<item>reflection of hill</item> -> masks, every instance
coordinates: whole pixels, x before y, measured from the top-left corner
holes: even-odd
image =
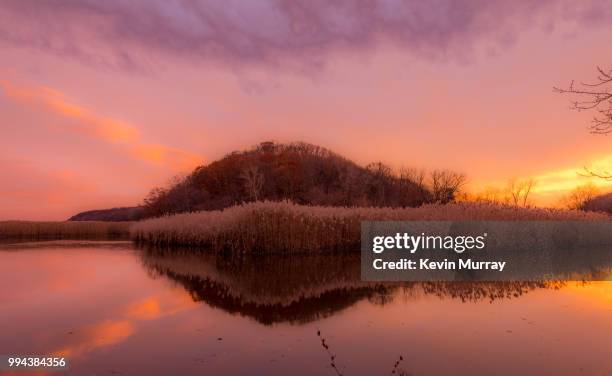
[[[217,256],[210,254],[195,254],[191,252],[164,252],[147,250],[141,253],[142,264],[153,273],[165,276],[183,285],[196,301],[203,301],[210,305],[232,313],[239,313],[253,318],[262,323],[267,324],[286,321],[300,323],[311,321],[326,316],[350,306],[360,300],[380,294],[388,294],[390,290],[397,287],[360,281],[359,254],[338,254],[326,256],[314,255],[292,256],[270,256],[260,257],[250,256],[234,257]]]
[[[369,298],[381,292],[385,294],[386,290],[382,285],[378,288],[363,287],[347,288],[325,291],[315,296],[302,296],[286,304],[268,304],[250,300],[243,300],[241,296],[236,296],[229,293],[228,287],[208,279],[191,276],[176,275],[171,272],[167,272],[166,276],[182,284],[191,295],[194,301],[203,301],[213,307],[220,308],[229,313],[236,313],[253,318],[262,324],[269,325],[280,322],[305,323],[329,316],[350,306],[364,298]]]
[[[284,256],[280,255],[270,256],[216,256],[208,253],[180,252],[157,252],[145,251],[142,256],[143,263],[152,270],[164,274],[168,273],[206,280],[210,280],[223,286],[229,294],[248,300],[256,301],[261,304],[277,304],[288,305],[305,297],[317,296],[332,290],[351,289],[372,286],[372,284],[360,281],[360,271],[359,254],[343,253],[325,256],[317,255]]]
[[[360,258],[358,254],[309,255],[227,256],[217,256],[212,254],[189,251],[163,251],[151,249],[140,252],[142,264],[153,274],[164,276],[182,285],[190,294],[195,301],[202,301],[211,306],[250,317],[266,325],[282,322],[304,323],[332,315],[364,299],[376,304],[388,304],[400,293],[409,300],[416,300],[426,296],[436,296],[442,299],[459,299],[463,301],[490,301],[517,298],[530,291],[542,288],[559,288],[563,283],[543,282],[476,282],[380,283],[364,282],[360,280]]]

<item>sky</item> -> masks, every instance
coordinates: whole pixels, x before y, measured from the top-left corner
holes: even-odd
[[[612,183],[579,176],[584,167],[612,169],[611,137],[589,134],[588,127],[592,114],[570,110],[570,98],[553,92],[553,86],[567,86],[572,80],[585,81],[596,79],[596,66],[612,68],[612,1],[526,0],[509,1],[453,0],[285,1],[255,0],[54,1],[6,0],[0,4],[0,219],[62,220],[82,210],[138,205],[152,187],[165,185],[173,178],[235,150],[243,150],[268,139],[280,142],[302,141],[324,146],[363,165],[377,160],[396,167],[453,169],[468,175],[468,189],[476,192],[491,186],[502,187],[512,178],[535,178],[534,204],[554,205],[574,187],[591,182],[604,191],[612,187]]]

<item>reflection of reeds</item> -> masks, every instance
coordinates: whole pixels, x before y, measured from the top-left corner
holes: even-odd
[[[103,222],[97,221],[53,222],[15,221],[0,221],[0,239],[30,239],[34,240],[49,239],[123,239],[129,238],[129,227],[132,222]]]
[[[145,249],[140,254],[141,261],[146,268],[161,274],[169,273],[205,280],[209,280],[224,286],[232,296],[239,296],[244,300],[256,301],[260,304],[274,305],[278,304],[287,306],[306,298],[316,297],[337,290],[351,291],[366,287],[371,288],[380,285],[380,283],[360,281],[360,261],[359,254],[341,252],[328,255],[307,254],[301,255],[246,255],[242,256],[220,255],[191,251],[183,249],[169,251]]]
[[[144,249],[139,255],[144,266],[154,275],[163,275],[179,283],[185,287],[195,301],[205,301],[208,305],[220,308],[226,311],[251,317],[264,324],[281,322],[304,323],[334,314],[362,299],[378,300],[377,295],[389,295],[390,291],[381,283],[360,281],[359,254],[338,253],[331,255],[246,255],[238,257],[181,250]]]
[[[508,281],[502,282],[424,282],[418,283],[424,294],[436,296],[442,299],[459,299],[463,302],[475,302],[487,300],[491,303],[497,300],[503,300],[521,297],[531,291],[538,289],[549,289],[556,290],[561,288],[567,284],[563,281],[516,281],[512,282]],[[407,285],[403,291],[410,296],[413,292],[413,285]]]
[[[500,205],[480,203],[461,203],[442,205],[427,205],[417,208],[350,208],[305,206],[284,202],[257,202],[232,207],[221,211],[208,211],[170,216],[147,220],[136,223],[131,230],[132,238],[139,241],[160,245],[181,245],[202,246],[214,251],[228,250],[242,252],[285,252],[292,253],[317,251],[358,250],[360,239],[360,222],[366,220],[424,220],[590,220],[609,219],[608,215],[575,211],[569,211],[535,208],[522,208]]]
[[[367,300],[376,305],[388,304],[399,298],[418,300],[426,296],[436,296],[442,299],[455,299],[463,301],[494,301],[518,298],[531,291],[539,289],[557,289],[563,286],[563,282],[428,282],[382,283],[360,281],[360,254],[345,253],[288,255],[220,255],[198,252],[188,249],[168,250],[145,248],[138,254],[144,266],[154,276],[164,276],[184,287],[195,301],[200,301],[228,312],[246,316],[266,325],[282,322],[301,324],[336,314],[359,301]]]

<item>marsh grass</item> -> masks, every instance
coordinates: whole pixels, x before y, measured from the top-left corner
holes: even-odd
[[[99,221],[51,222],[19,221],[0,221],[0,239],[7,240],[46,240],[69,239],[125,239],[129,238],[129,228],[132,222],[103,222]]]
[[[574,210],[559,210],[536,208],[520,208],[504,205],[481,203],[458,203],[442,205],[426,205],[416,208],[356,208],[305,206],[286,202],[269,202],[265,201],[239,205],[218,211],[206,211],[168,216],[142,221],[134,224],[130,230],[132,239],[145,243],[163,246],[193,246],[205,248],[214,252],[228,251],[239,252],[283,252],[287,253],[343,251],[359,251],[361,221],[368,220],[406,221],[413,220],[545,220],[605,220],[611,218],[607,215]]]

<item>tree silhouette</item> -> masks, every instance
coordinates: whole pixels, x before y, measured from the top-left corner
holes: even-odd
[[[591,133],[600,134],[608,134],[612,132],[612,69],[606,70],[597,65],[597,77],[594,82],[588,83],[580,82],[577,86],[573,80],[567,89],[556,87],[552,88],[557,93],[573,95],[576,99],[572,100],[572,109],[579,111],[587,110],[596,112],[589,127]],[[597,172],[587,168],[585,168],[587,176],[597,177],[608,180],[612,180],[612,174],[606,171]]]
[[[597,80],[591,83],[587,83],[581,82],[578,87],[573,80],[567,89],[553,87],[554,91],[563,94],[571,94],[578,98],[572,101],[572,108],[577,111],[590,110],[596,111],[589,128],[592,132],[598,134],[607,134],[612,132],[612,70],[605,70],[598,66],[597,69],[598,73]]]

